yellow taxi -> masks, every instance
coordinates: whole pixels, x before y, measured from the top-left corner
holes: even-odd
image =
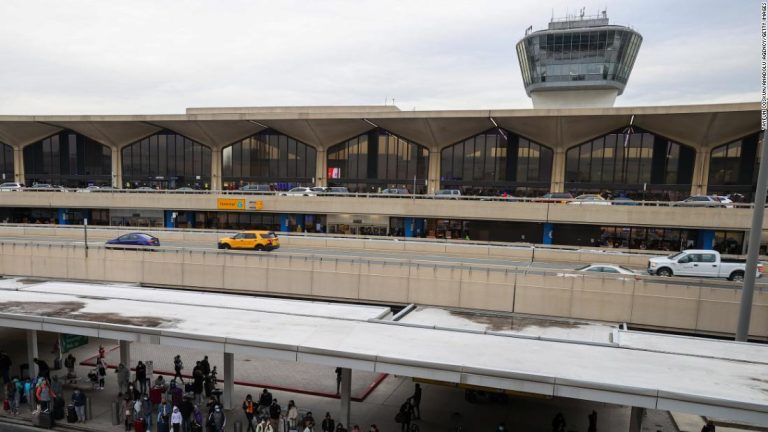
[[[276,234],[272,231],[254,230],[250,230],[240,232],[232,236],[218,239],[218,249],[254,249],[260,251],[270,251],[279,248],[279,240]]]

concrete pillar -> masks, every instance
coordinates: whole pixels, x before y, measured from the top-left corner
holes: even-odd
[[[715,236],[715,230],[710,230],[702,229],[698,231],[698,243],[697,247],[700,249],[704,249],[711,250],[714,248]]]
[[[164,213],[164,224],[165,228],[175,228],[175,218],[173,217],[174,211],[170,210],[165,210]]]
[[[441,187],[440,180],[440,173],[441,151],[432,148],[429,153],[428,167],[428,171],[427,194],[435,194]],[[415,190],[410,192],[415,193]]]
[[[552,174],[550,192],[563,192],[565,189],[565,185],[566,153],[565,149],[555,149],[553,157]]]
[[[33,360],[33,359],[38,357],[38,351],[37,330],[26,330],[27,350],[27,359],[29,366],[29,373],[31,377],[36,377],[39,372],[36,365]]]
[[[351,369],[347,368],[342,368],[340,392],[340,410],[339,421],[343,423],[344,427],[348,430],[350,429],[351,407]]]
[[[21,184],[25,184],[25,176],[23,156],[23,149],[19,148],[14,148],[14,181],[15,181]]]
[[[131,366],[130,341],[122,341],[122,339],[119,343],[119,362],[123,364],[130,370]]]
[[[711,153],[709,149],[697,149],[693,173],[692,182],[691,195],[703,195],[707,193],[710,162],[710,157]]]
[[[408,218],[404,218],[404,233],[405,237],[409,238],[414,237],[415,227],[415,222],[414,218],[410,218],[406,217]]]
[[[225,410],[231,410],[233,405],[234,379],[234,354],[224,352],[224,388],[222,396],[222,402]]]
[[[640,407],[632,407],[630,415],[628,431],[631,432],[640,432],[642,429],[642,424],[645,413],[645,409]]]
[[[315,181],[316,186],[324,187],[328,186],[327,171],[327,155],[325,149],[317,149],[316,158]]]
[[[280,214],[280,231],[284,232],[288,232],[289,230],[289,215],[285,214]]]
[[[66,225],[70,223],[70,221],[68,221],[66,217],[66,213],[67,209],[59,208],[57,211],[57,223],[60,225]]]
[[[112,183],[111,187],[118,188],[123,188],[122,179],[122,153],[119,149],[113,148],[111,150],[111,161]]]
[[[211,179],[210,190],[222,190],[222,180],[221,176],[222,172],[222,153],[221,149],[212,149],[211,166]]]

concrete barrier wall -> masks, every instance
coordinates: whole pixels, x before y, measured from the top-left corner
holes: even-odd
[[[115,250],[93,247],[86,252],[84,247],[60,244],[0,242],[0,272],[6,275],[96,281],[113,281],[217,290],[328,298],[332,299],[406,304],[411,303],[627,323],[678,331],[729,334],[734,332],[740,297],[739,289],[676,284],[644,278],[616,278],[541,271],[521,271],[512,267],[427,263],[411,260],[362,259],[354,257],[333,257],[314,255],[284,255],[242,252],[221,252],[214,250],[162,249],[157,251]],[[758,291],[755,295],[751,330],[754,337],[768,338],[768,292]]]

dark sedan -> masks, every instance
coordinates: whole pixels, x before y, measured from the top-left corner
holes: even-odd
[[[115,239],[106,242],[107,245],[123,245],[146,246],[160,246],[159,239],[146,233],[141,233],[138,232],[134,233],[130,233],[122,235]]]

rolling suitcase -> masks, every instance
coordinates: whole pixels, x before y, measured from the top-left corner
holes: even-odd
[[[139,419],[134,420],[133,424],[134,426],[134,432],[145,432],[146,426],[143,418],[139,418]]]
[[[67,414],[66,419],[68,423],[76,423],[78,420],[76,412],[74,405],[68,405],[67,408]]]
[[[53,401],[53,416],[55,420],[63,420],[66,416],[66,408],[64,399],[61,397],[56,397]]]
[[[49,411],[47,412],[41,412],[34,415],[32,419],[33,426],[40,427],[40,428],[49,429],[53,428],[54,420],[51,412]]]

